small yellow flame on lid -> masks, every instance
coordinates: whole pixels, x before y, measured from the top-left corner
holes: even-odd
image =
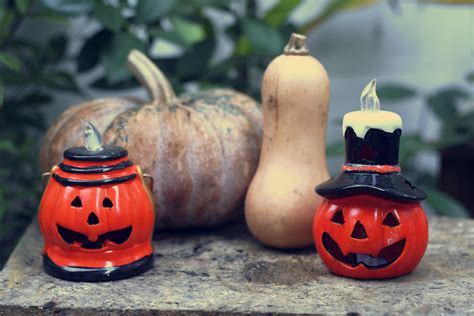
[[[94,125],[89,122],[85,120],[81,119],[81,124],[84,130],[83,137],[84,146],[85,146],[88,151],[93,151],[93,152],[102,150],[103,148],[103,144],[102,137],[100,133]]]
[[[380,109],[380,102],[376,92],[376,79],[373,79],[370,83],[366,85],[361,94],[360,100],[361,108],[362,111],[379,111]]]

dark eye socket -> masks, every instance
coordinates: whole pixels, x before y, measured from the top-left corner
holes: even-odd
[[[391,211],[385,218],[382,223],[383,225],[391,227],[395,227],[400,225],[399,221],[397,219],[393,213]]]
[[[343,211],[340,209],[338,209],[335,213],[331,219],[332,222],[339,224],[343,224],[345,223],[343,215]]]
[[[108,197],[104,198],[103,203],[103,207],[106,208],[112,208],[113,206],[113,205],[112,201],[108,198],[106,198]]]
[[[77,207],[78,208],[82,207],[82,202],[79,196],[76,196],[71,203],[72,208],[73,207]]]

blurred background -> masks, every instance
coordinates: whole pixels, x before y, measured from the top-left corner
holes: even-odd
[[[429,213],[457,217],[474,216],[474,52],[474,0],[185,0],[101,0],[0,0],[0,246],[0,268],[27,224],[36,213],[42,188],[39,177],[42,172],[37,165],[38,150],[42,135],[51,121],[69,106],[99,97],[133,95],[146,99],[145,93],[124,66],[129,49],[136,48],[148,53],[170,79],[177,92],[192,91],[220,86],[229,86],[252,95],[258,100],[262,73],[269,61],[280,54],[291,32],[307,34],[310,51],[327,69],[331,82],[331,100],[327,139],[331,175],[337,174],[343,161],[341,122],[344,113],[358,109],[360,92],[373,77],[378,80],[378,92],[384,109],[400,113],[404,123],[400,155],[403,173],[430,194],[425,206]]]

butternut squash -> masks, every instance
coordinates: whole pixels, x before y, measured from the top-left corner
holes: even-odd
[[[245,209],[246,222],[252,234],[265,245],[281,248],[297,248],[312,245],[312,222],[314,213],[322,200],[314,191],[315,186],[329,178],[325,154],[325,139],[330,91],[328,75],[321,63],[310,55],[305,43],[305,36],[292,34],[283,54],[274,59],[267,68],[264,74],[261,93],[264,122],[264,133],[259,164],[246,196]]]

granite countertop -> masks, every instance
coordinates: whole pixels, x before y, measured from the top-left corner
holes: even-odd
[[[294,251],[283,251],[267,248],[256,242],[242,224],[233,224],[216,230],[166,233],[155,235],[155,269],[130,279],[105,283],[74,283],[53,278],[43,272],[41,255],[42,241],[36,221],[31,224],[0,275],[0,314],[72,313],[77,314],[97,313],[126,315],[138,312],[149,313],[161,312],[166,314],[217,313],[313,313],[413,313],[417,314],[438,313],[474,313],[474,221],[434,217],[430,219],[430,240],[427,252],[417,269],[412,274],[394,279],[379,281],[363,281],[344,278],[331,274],[322,263],[313,248]]]

